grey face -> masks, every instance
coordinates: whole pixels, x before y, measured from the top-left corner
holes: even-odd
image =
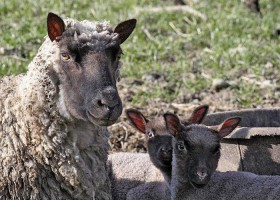
[[[174,141],[174,152],[177,156],[177,163],[181,164],[180,168],[185,176],[185,179],[189,181],[194,187],[199,188],[203,187],[208,183],[213,172],[216,170],[219,158],[220,158],[220,140],[221,138],[218,133],[204,126],[195,125],[191,125],[182,130],[178,136]]]
[[[125,21],[121,23],[113,30],[101,24],[96,25],[96,28],[88,27],[90,23],[85,24],[77,23],[73,27],[66,29],[63,20],[58,16],[52,13],[49,13],[47,22],[48,26],[48,32],[49,38],[57,43],[58,49],[57,55],[55,63],[59,81],[60,104],[63,108],[64,114],[68,117],[81,120],[88,121],[94,124],[102,126],[107,126],[113,124],[121,114],[122,110],[122,103],[119,96],[116,85],[116,79],[118,79],[118,72],[120,64],[119,60],[122,53],[120,46],[130,35],[135,27],[136,23],[135,19]]]
[[[116,75],[119,64],[119,60],[121,53],[119,45],[112,46],[108,48],[98,49],[85,45],[86,41],[82,42],[73,40],[74,35],[63,37],[58,43],[60,52],[58,56],[57,65],[60,66],[60,88],[63,92],[64,97],[63,97],[65,106],[72,117],[79,119],[86,120],[99,125],[109,125],[115,122],[122,112],[122,104],[116,86]]]

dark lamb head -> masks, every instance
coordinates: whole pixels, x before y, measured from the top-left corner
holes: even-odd
[[[178,172],[181,180],[185,180],[186,181],[196,188],[201,188],[205,186],[209,181],[214,171],[216,170],[220,156],[220,145],[221,139],[229,134],[237,127],[240,122],[240,117],[235,117],[227,119],[221,124],[217,126],[209,127],[204,125],[196,124],[192,124],[188,126],[182,126],[179,119],[176,115],[170,114],[165,114],[164,116],[167,127],[174,137],[173,140],[173,159],[175,159],[176,167]]]
[[[147,149],[151,160],[156,167],[163,170],[166,168],[171,168],[172,156],[172,138],[170,134],[166,128],[164,120],[162,116],[151,120],[148,120],[140,111],[133,109],[126,109],[126,115],[129,120],[133,126],[139,131],[145,134]]]
[[[136,20],[132,19],[122,22],[112,30],[107,22],[91,22],[87,21],[79,22],[67,27],[62,19],[53,13],[49,13],[47,19],[48,35],[51,41],[55,42],[57,46],[56,58],[54,68],[58,76],[59,84],[59,106],[64,116],[70,119],[74,119],[88,121],[96,125],[103,126],[107,126],[113,124],[122,113],[122,103],[117,90],[116,83],[119,78],[120,59],[122,52],[120,45],[127,39],[134,29],[136,25]]]

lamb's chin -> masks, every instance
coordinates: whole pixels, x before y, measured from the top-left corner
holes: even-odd
[[[202,184],[200,184],[190,181],[190,184],[196,189],[200,189],[206,186],[207,184],[208,183]]]

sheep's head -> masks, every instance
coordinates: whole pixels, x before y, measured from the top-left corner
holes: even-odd
[[[163,117],[158,117],[154,119],[149,121],[140,111],[133,109],[127,109],[126,112],[127,117],[130,121],[133,126],[138,130],[143,133],[145,133],[148,150],[151,159],[155,166],[159,168],[164,168],[171,169],[172,155],[172,136],[167,128]],[[207,113],[208,109],[208,105],[203,105],[196,108],[188,119],[184,121],[184,124],[202,123],[201,122]]]
[[[113,124],[121,114],[122,110],[122,103],[117,90],[116,83],[119,77],[120,57],[122,53],[120,46],[129,36],[135,28],[136,23],[135,19],[125,21],[116,26],[114,30],[109,27],[108,23],[96,23],[85,21],[80,23],[78,22],[66,29],[62,18],[50,12],[47,19],[48,32],[49,38],[58,45],[54,68],[58,76],[59,84],[59,105],[61,114],[70,119],[77,119],[87,121],[97,125],[104,126]]]
[[[145,134],[147,147],[149,155],[151,160],[155,166],[161,169],[166,168],[170,168],[171,170],[172,154],[172,138],[170,134],[166,128],[163,117],[158,117],[154,119],[150,120],[146,119],[144,115],[139,111],[134,109],[127,109],[126,112],[127,117],[130,121],[133,126],[139,131]]]
[[[216,169],[220,156],[220,143],[221,139],[232,132],[238,125],[240,121],[240,117],[235,117],[225,120],[222,124],[218,126],[208,127],[204,125],[193,124],[185,127],[180,124],[180,121],[176,115],[170,114],[165,114],[164,116],[167,127],[174,137],[173,144],[173,154],[175,161],[179,179],[184,180],[190,183],[193,187],[198,188],[204,187],[209,181],[213,173]]]

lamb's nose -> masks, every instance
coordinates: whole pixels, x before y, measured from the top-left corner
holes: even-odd
[[[164,145],[161,149],[162,152],[167,153],[168,153],[172,151],[172,147],[165,146]]]
[[[197,170],[196,174],[197,174],[200,180],[202,180],[206,178],[207,176],[208,175],[206,170],[204,169],[200,169],[198,170]]]

